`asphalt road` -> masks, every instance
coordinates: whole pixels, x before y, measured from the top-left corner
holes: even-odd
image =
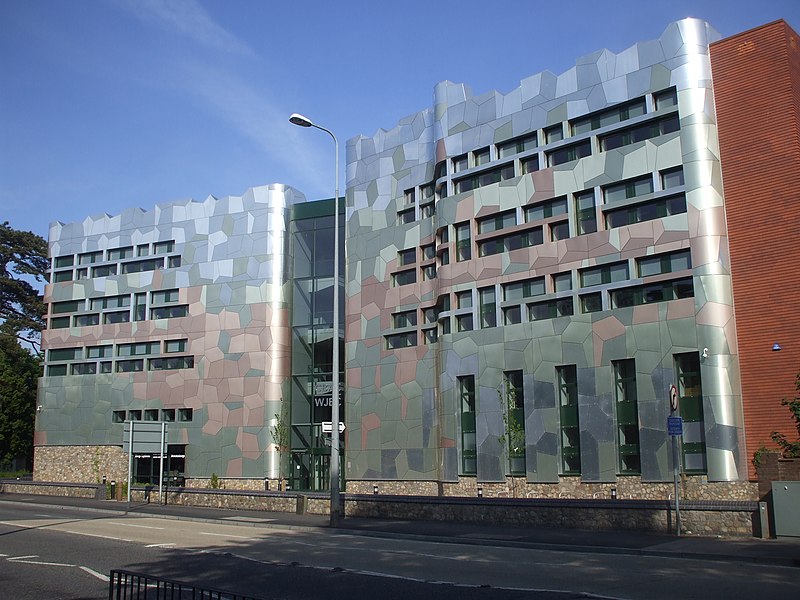
[[[82,599],[107,598],[109,570],[119,568],[270,599],[358,599],[362,598],[450,600],[531,598],[556,599],[586,596],[633,599],[688,598],[800,598],[800,576],[797,568],[767,565],[715,562],[662,557],[552,551],[387,538],[375,538],[316,528],[289,528],[272,525],[265,519],[242,523],[232,519],[206,522],[100,513],[32,505],[0,504],[0,598],[28,599],[39,598]]]

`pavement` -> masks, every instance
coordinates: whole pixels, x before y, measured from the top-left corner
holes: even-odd
[[[413,539],[435,542],[527,548],[565,552],[582,552],[650,556],[734,562],[759,563],[800,568],[800,537],[772,539],[708,537],[692,535],[679,536],[658,533],[631,531],[593,531],[562,528],[493,526],[456,522],[422,521],[346,517],[341,520],[336,532],[340,534]],[[148,504],[53,496],[1,493],[0,502],[46,505],[53,511],[59,507],[116,514],[223,523],[287,529],[331,529],[328,515],[222,509],[177,505]]]

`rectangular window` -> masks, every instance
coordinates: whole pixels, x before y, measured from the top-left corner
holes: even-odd
[[[76,364],[71,364],[71,375],[87,375],[96,374],[97,370],[97,363],[80,363]]]
[[[560,123],[555,125],[548,127],[544,129],[544,136],[546,144],[550,144],[564,139],[564,134],[563,125]]]
[[[511,179],[515,176],[514,166],[512,162],[495,168],[485,170],[454,181],[455,193],[461,193],[470,191],[474,189],[494,184]]]
[[[97,313],[93,313],[89,314],[77,315],[74,318],[74,327],[86,327],[91,326],[98,325],[100,321],[100,315]]]
[[[164,353],[176,353],[185,352],[187,347],[188,339],[177,339],[175,340],[165,340],[164,345]]]
[[[103,313],[103,324],[116,324],[130,322],[130,311],[121,311],[117,312],[111,312]]]
[[[50,329],[55,329],[70,328],[70,319],[69,315],[64,317],[54,317],[50,319]]]
[[[158,354],[160,350],[160,342],[140,342],[138,343],[121,344],[117,345],[117,356],[122,357],[136,356],[152,354]]]
[[[397,213],[397,224],[404,224],[413,223],[415,220],[415,208],[403,210]]]
[[[452,158],[452,164],[453,172],[457,173],[469,169],[468,159],[468,155],[464,154],[463,155]]]
[[[137,245],[136,250],[136,255],[139,257],[144,257],[149,256],[150,252],[150,248],[149,244],[144,244],[140,245]]]
[[[684,186],[684,173],[682,167],[678,167],[678,168],[662,171],[660,175],[661,179],[662,189],[666,190],[672,188]]]
[[[174,422],[176,413],[175,409],[161,409],[161,420],[167,422]]]
[[[90,298],[90,310],[99,310],[129,307],[131,303],[131,295],[121,295],[119,296],[109,296],[97,298]]]
[[[456,247],[457,261],[465,261],[471,259],[471,235],[469,222],[466,223],[455,224]]]
[[[660,136],[679,131],[680,127],[679,117],[676,113],[666,118],[652,121],[626,129],[614,132],[600,138],[601,149],[607,151],[619,148],[631,144],[655,138]]]
[[[404,266],[416,263],[416,249],[414,248],[398,251],[398,263],[400,266]]]
[[[621,308],[639,305],[694,297],[692,277],[674,280],[615,290],[611,290],[611,308]]]
[[[73,300],[69,301],[53,302],[51,305],[51,314],[59,314],[77,312],[83,310],[85,306],[84,300]]]
[[[87,347],[86,351],[86,355],[88,359],[92,359],[109,358],[112,356],[112,345],[102,345],[100,346],[93,346]]]
[[[436,342],[438,338],[436,326],[431,328],[425,329],[422,330],[423,336],[423,343],[426,345],[432,344]]]
[[[565,196],[548,200],[524,207],[525,222],[530,223],[547,218],[567,213],[567,198]]]
[[[513,301],[545,294],[546,292],[544,276],[522,281],[508,283],[503,285],[503,297],[505,301]]]
[[[602,301],[602,292],[597,292],[595,293],[585,294],[580,296],[581,312],[586,313],[598,312],[603,310]]]
[[[155,242],[153,245],[153,254],[158,255],[163,254],[167,254],[173,252],[175,248],[175,240],[169,240],[167,241]]]
[[[677,106],[677,95],[675,87],[659,92],[653,94],[655,110],[661,110]]]
[[[74,262],[74,255],[70,254],[71,255],[67,255],[59,256],[54,259],[54,268],[62,268],[69,267],[73,266]]]
[[[527,157],[520,160],[521,170],[522,175],[530,174],[539,170],[539,161],[537,155],[532,155],[534,156]]]
[[[86,268],[78,268],[75,272],[75,279],[79,281],[82,280],[88,279],[88,269]]]
[[[546,154],[549,167],[553,167],[583,158],[591,155],[591,144],[590,139],[577,143],[555,149]]]
[[[497,144],[498,158],[506,158],[526,151],[535,149],[538,146],[536,133],[532,133],[524,136],[503,142]]]
[[[525,446],[526,446],[525,431],[524,398],[523,371],[518,370],[504,372],[505,388],[505,402],[504,421],[510,471],[511,475],[521,475],[526,473]]]
[[[112,412],[112,423],[123,423],[126,419],[126,412],[123,410],[116,410]]]
[[[133,257],[133,246],[128,246],[130,247],[125,247],[113,249],[109,249],[107,252],[107,260],[111,261],[116,260],[120,260]]]
[[[415,188],[411,188],[404,191],[404,205],[408,206],[415,204]]]
[[[92,278],[97,278],[104,277],[113,276],[117,274],[117,264],[111,264],[109,265],[104,265],[93,267],[91,269],[91,274]]]
[[[490,151],[489,147],[488,147],[473,151],[474,166],[481,166],[490,162]]]
[[[471,290],[464,290],[466,291],[456,292],[456,303],[457,309],[464,309],[472,307],[472,294]]]
[[[146,319],[146,293],[138,293],[134,295],[134,321],[142,321]]]
[[[63,282],[68,281],[73,281],[73,270],[67,270],[65,271],[59,271],[54,273],[52,279],[53,283]]]
[[[493,287],[479,289],[480,310],[481,328],[497,327],[497,308],[495,288]]]
[[[572,297],[560,299],[528,304],[528,308],[529,318],[531,321],[555,318],[565,316],[569,316],[573,314],[573,301]]]
[[[120,373],[141,372],[144,370],[144,361],[141,359],[134,360],[120,360],[115,363],[116,367],[116,372]]]
[[[105,361],[107,362],[101,362],[100,365],[100,373],[112,373],[113,371],[113,363],[109,361]]]
[[[649,201],[615,210],[610,210],[605,213],[606,221],[606,226],[610,229],[656,219],[687,212],[686,201],[683,195]]]
[[[550,241],[558,241],[568,239],[570,236],[569,222],[565,220],[560,222],[552,223],[549,225],[550,233]]]
[[[644,176],[616,183],[603,187],[604,199],[606,203],[616,202],[645,195],[652,194],[654,190],[652,175]]]
[[[578,235],[593,233],[597,231],[597,220],[595,204],[594,190],[589,190],[575,194],[576,226]]]
[[[481,234],[492,232],[515,226],[516,224],[516,214],[514,210],[510,210],[493,216],[482,218],[478,220],[478,233]]]
[[[151,319],[163,319],[184,317],[188,315],[188,306],[184,305],[179,306],[173,306],[153,308],[151,310]]]
[[[431,260],[435,259],[435,244],[429,244],[427,245],[421,246],[422,256],[423,261]]]
[[[168,290],[164,290],[151,292],[151,304],[164,304],[177,303],[179,300],[179,289],[170,289]]]
[[[612,362],[615,380],[616,413],[617,421],[618,468],[619,474],[637,474],[641,473],[640,460],[638,404],[635,363],[633,359],[626,359]]]
[[[127,274],[160,270],[164,268],[164,258],[154,258],[150,259],[122,263],[121,268],[121,274]]]
[[[47,355],[48,361],[63,361],[74,360],[82,358],[82,349],[78,347],[74,348],[67,348],[49,349]]]
[[[457,383],[460,403],[461,423],[461,465],[462,473],[468,475],[477,473],[476,417],[475,377],[471,375],[457,377]]]
[[[707,469],[704,421],[703,398],[699,354],[695,352],[674,355],[679,401],[679,414],[683,419],[683,462],[685,471],[689,473],[705,473]]]
[[[681,271],[691,269],[691,254],[689,249],[660,255],[644,257],[637,259],[637,264],[640,277],[645,277]]]
[[[172,256],[168,257],[168,262],[167,267],[170,268],[177,268],[181,266],[181,256],[179,255],[175,255],[177,256]]]
[[[543,228],[540,226],[522,232],[510,234],[503,236],[479,242],[478,247],[479,256],[483,257],[539,245],[543,244]]]
[[[142,411],[140,410],[129,410],[127,414],[127,416],[128,420],[133,421],[140,421],[142,417]]]
[[[578,400],[577,371],[576,364],[556,367],[557,390],[559,402],[561,442],[561,474],[566,475],[579,475],[581,471],[580,448],[580,440]]]
[[[47,376],[63,376],[67,375],[67,371],[68,365],[66,364],[62,364],[58,365],[47,365]]]
[[[628,263],[626,262],[613,263],[590,268],[582,269],[579,272],[581,287],[589,287],[597,285],[613,283],[629,280]]]
[[[158,413],[159,413],[158,409],[144,409],[144,421],[158,421]]]
[[[96,263],[102,261],[102,251],[96,251],[92,252],[83,253],[78,255],[78,261],[80,265],[86,265]]]
[[[610,109],[603,110],[593,114],[573,120],[571,123],[572,134],[576,135],[589,132],[604,127],[609,126],[639,116],[644,115],[646,110],[644,98],[641,98],[622,106],[618,105]]]
[[[194,367],[194,357],[190,356],[182,356],[178,357],[169,357],[148,359],[148,369],[153,371],[187,369]]]
[[[507,325],[517,324],[521,323],[521,307],[517,305],[503,308],[504,324]]]
[[[416,310],[412,310],[395,313],[392,316],[392,322],[393,328],[397,329],[409,327],[413,327],[417,325],[417,314]]]
[[[416,269],[410,269],[412,270],[403,271],[392,274],[392,286],[397,287],[416,283]]]
[[[561,273],[552,275],[553,290],[555,293],[568,291],[572,289],[572,279],[571,272]]]
[[[404,332],[406,333],[394,334],[385,336],[387,349],[396,349],[408,347],[412,347],[417,345],[417,331]]]
[[[457,315],[456,318],[457,332],[463,332],[470,331],[474,329],[473,320],[473,316],[470,312],[469,314]]]

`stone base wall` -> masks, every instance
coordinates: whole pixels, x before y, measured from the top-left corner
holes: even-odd
[[[104,475],[108,480],[126,481],[128,472],[128,457],[119,446],[37,446],[34,450],[34,464],[33,477],[35,481],[87,483],[95,484],[100,483]]]
[[[41,483],[4,481],[0,483],[0,493],[42,495],[64,497],[76,497],[81,498],[104,499],[106,491],[104,486],[100,485],[80,484],[69,484],[49,483],[45,484]]]
[[[507,477],[506,482],[479,482],[473,477],[460,477],[458,482],[371,480],[347,481],[346,492],[354,494],[374,494],[377,489],[378,495],[505,498],[592,499],[666,500],[674,497],[674,484],[661,482],[642,482],[639,476],[626,476],[613,483],[582,482],[580,477],[561,477],[558,483],[531,483],[520,477]],[[708,501],[755,501],[758,497],[757,483],[746,481],[720,482],[709,482],[705,476],[683,476],[679,483],[681,500]]]

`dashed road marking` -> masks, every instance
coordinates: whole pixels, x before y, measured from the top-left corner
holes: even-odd
[[[102,581],[107,582],[111,579],[109,577],[90,568],[89,567],[81,566],[80,569],[101,580]]]

